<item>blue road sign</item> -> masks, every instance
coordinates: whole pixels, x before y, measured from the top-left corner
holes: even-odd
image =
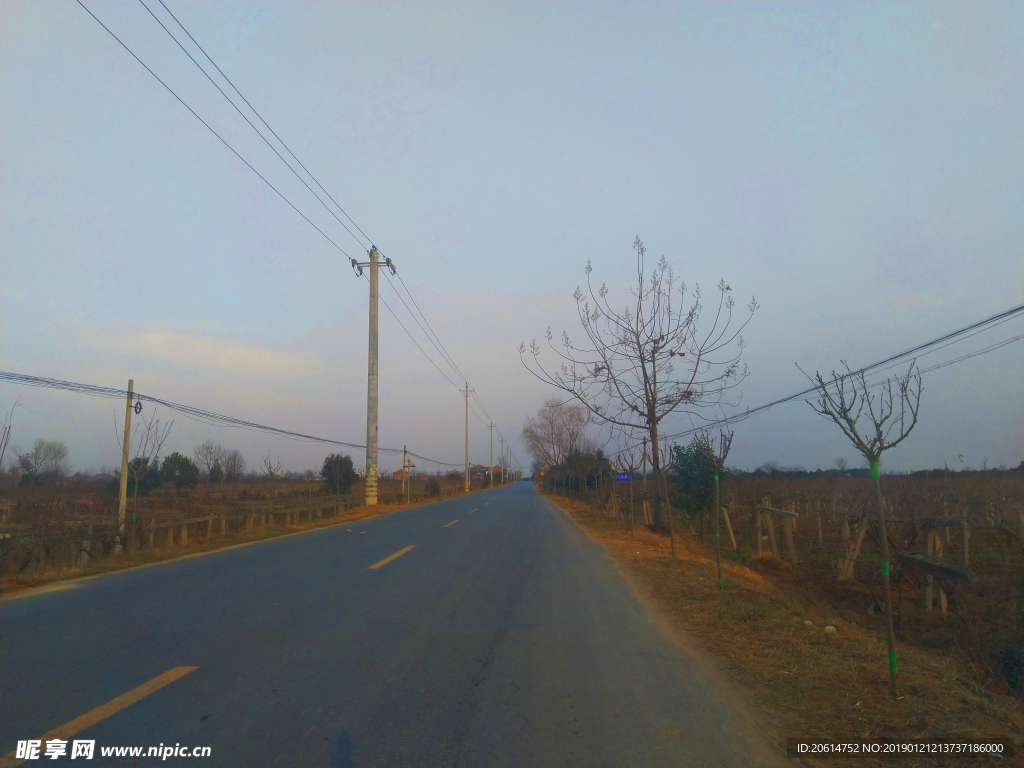
[[[629,481],[630,477],[628,473],[622,472],[616,474],[616,481]]]

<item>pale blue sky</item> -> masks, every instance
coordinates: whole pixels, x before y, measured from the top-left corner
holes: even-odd
[[[872,361],[1024,301],[1024,17],[1021,3],[777,4],[193,3],[165,0],[179,18],[377,245],[388,254],[507,438],[547,393],[518,363],[517,343],[574,325],[572,294],[590,259],[599,278],[624,289],[631,273],[631,242],[639,233],[652,255],[665,254],[683,277],[712,286],[723,276],[742,298],[755,293],[762,307],[746,334],[751,375],[743,402],[753,406],[803,387],[798,370]],[[336,251],[198,123],[74,1],[0,4],[0,369],[119,387],[132,375],[142,392],[261,422],[361,443],[365,434],[366,288]],[[919,430],[887,461],[890,468],[1018,462],[1024,457],[1024,361],[1021,343],[928,376]],[[137,2],[86,2],[89,7],[197,111],[346,251],[360,250],[240,119]],[[462,401],[382,308],[380,441],[459,463],[462,455]],[[66,440],[80,469],[115,463],[112,402],[0,385],[0,407],[21,396],[13,441],[25,445],[38,436]],[[828,467],[837,455],[855,458],[836,432],[801,405],[790,405],[737,427],[734,462],[749,469],[765,461]],[[326,449],[178,421],[170,448],[184,450],[206,436],[243,449],[251,465],[270,449],[295,470],[318,463]],[[921,361],[932,363],[1022,332],[1020,319]],[[486,429],[471,423],[473,460],[486,460]]]

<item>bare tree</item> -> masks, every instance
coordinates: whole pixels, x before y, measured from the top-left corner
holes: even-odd
[[[223,472],[222,481],[227,480],[235,481],[239,479],[244,475],[246,464],[244,457],[239,450],[235,449],[225,451],[221,460],[221,465]]]
[[[585,408],[595,421],[650,436],[652,467],[656,489],[660,466],[659,425],[669,415],[680,410],[700,418],[702,410],[722,404],[728,391],[735,388],[747,375],[746,367],[741,371],[738,364],[744,345],[740,333],[758,306],[753,298],[748,307],[749,315],[735,330],[731,329],[735,302],[724,279],[718,283],[719,302],[705,331],[697,329],[704,310],[699,284],[689,293],[685,282],[677,283],[673,270],[663,256],[648,275],[643,241],[635,239],[637,279],[629,306],[619,312],[611,307],[607,285],[594,292],[589,261],[586,268],[588,291],[577,288],[574,296],[586,341],[578,346],[563,332],[560,345],[556,346],[549,328],[545,337],[558,359],[558,368],[546,369],[540,360],[541,348],[535,340],[529,348],[533,363],[522,362],[537,378],[563,391]],[[659,492],[653,498],[654,526],[662,527]],[[522,359],[527,352],[524,342],[518,347]]]
[[[20,403],[20,397],[5,414],[1,432],[0,433],[0,468],[2,468],[3,461],[6,450],[10,440],[13,422],[13,417],[14,411]]]
[[[35,441],[30,451],[22,452],[15,448],[15,454],[18,467],[22,475],[29,477],[29,483],[34,485],[38,480],[51,481],[58,480],[66,475],[69,468],[67,459],[68,451],[64,443],[40,438]]]
[[[544,402],[536,416],[527,417],[522,429],[521,437],[536,466],[541,469],[562,464],[570,453],[581,448],[581,442],[584,438],[584,431],[590,420],[588,412],[581,406],[569,403],[563,403],[557,396],[551,395]]]
[[[272,480],[276,478],[280,472],[283,463],[279,457],[275,459],[272,456],[270,452],[268,452],[267,456],[262,459],[262,466],[264,471],[268,478]]]
[[[848,460],[844,457],[837,457],[835,460],[835,465],[840,473],[845,475],[848,465]]]
[[[174,421],[161,424],[155,409],[148,419],[137,422],[132,431],[128,453],[132,457],[128,464],[128,472],[134,483],[134,506],[137,510],[139,484],[146,475],[156,469],[160,452],[170,434]],[[123,449],[120,435],[115,423],[115,436],[118,441],[119,448]]]
[[[219,444],[212,440],[208,440],[194,447],[194,455],[197,463],[206,476],[209,483],[211,473],[215,467],[219,467],[223,468],[223,464],[225,456],[225,449]]]
[[[882,453],[901,443],[910,433],[917,423],[922,387],[920,373],[915,361],[911,362],[906,375],[889,378],[874,385],[868,384],[864,370],[852,371],[845,361],[841,361],[845,372],[833,372],[828,381],[818,372],[810,378],[817,390],[816,399],[808,402],[815,412],[836,424],[847,438],[869,463],[875,491],[882,565],[882,591],[885,611],[890,673],[890,693],[896,698],[897,666],[889,578],[889,555],[888,538],[881,492],[879,463]],[[857,423],[864,414],[870,423],[869,431],[862,435]],[[881,386],[878,394],[871,391],[872,386]]]

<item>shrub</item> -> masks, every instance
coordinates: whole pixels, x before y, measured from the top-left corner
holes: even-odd
[[[672,462],[669,468],[669,475],[674,485],[671,502],[676,508],[687,511],[691,519],[698,517],[711,504],[714,491],[714,479],[716,459],[712,445],[703,436],[697,435],[687,447],[674,445],[672,449]]]
[[[320,473],[323,482],[328,491],[337,495],[348,494],[355,480],[355,473],[352,459],[349,455],[331,454],[325,458]]]
[[[199,479],[199,470],[197,465],[189,458],[175,451],[164,458],[160,471],[162,478],[165,482],[173,482],[178,490],[194,487]]]
[[[441,487],[439,482],[436,477],[430,477],[427,481],[425,487],[425,492],[428,497],[439,497],[441,494]]]

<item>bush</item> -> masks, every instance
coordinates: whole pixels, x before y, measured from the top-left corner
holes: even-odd
[[[148,458],[136,457],[129,464],[128,482],[134,493],[144,495],[161,485],[161,476],[160,469],[156,462],[151,463]]]
[[[194,487],[199,479],[199,468],[191,459],[175,451],[163,459],[160,472],[164,482],[173,482],[178,490]]]
[[[669,477],[674,486],[671,501],[672,505],[687,512],[691,519],[697,518],[712,504],[716,459],[712,445],[702,436],[698,434],[688,446],[684,447],[676,445],[672,447],[672,463],[669,468]]]
[[[320,474],[324,484],[328,491],[336,495],[348,494],[355,480],[355,473],[352,459],[349,455],[331,454],[325,458]]]
[[[427,481],[425,487],[425,492],[428,497],[439,497],[441,494],[441,487],[439,482],[436,477],[430,477]]]

